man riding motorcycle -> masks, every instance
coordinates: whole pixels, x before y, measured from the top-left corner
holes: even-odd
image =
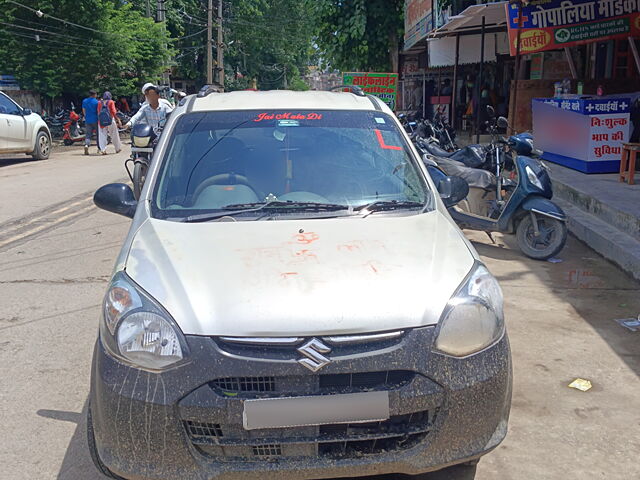
[[[147,83],[141,88],[145,96],[147,101],[133,117],[125,124],[125,128],[129,128],[139,122],[143,122],[152,127],[157,135],[164,125],[167,115],[173,110],[173,106],[167,101],[160,97],[160,88],[152,83]]]
[[[139,198],[150,163],[154,147],[169,114],[173,109],[170,103],[160,97],[160,90],[158,86],[148,83],[143,86],[143,92],[148,100],[133,117],[126,123],[125,128],[129,128],[138,124],[143,124],[133,129],[132,136],[132,156],[124,163],[134,186],[134,198]],[[129,170],[128,163],[133,162],[133,173]]]

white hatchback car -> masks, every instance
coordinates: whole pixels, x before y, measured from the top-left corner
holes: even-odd
[[[381,101],[354,88],[354,92],[235,92],[192,95],[173,111],[158,142],[139,201],[127,184],[103,185],[94,195],[96,206],[134,218],[106,293],[94,356],[87,425],[90,451],[97,468],[111,478],[145,480],[205,479],[210,480],[311,479],[353,477],[377,474],[409,474],[416,480],[427,480],[426,473],[443,469],[447,479],[472,479],[478,459],[498,446],[506,434],[511,398],[511,356],[504,324],[501,289],[445,209],[465,197],[469,186],[459,177],[446,177],[435,185],[392,111]]]
[[[30,110],[21,107],[4,93],[0,92],[0,154],[23,153],[30,155],[39,160],[48,159],[51,149],[51,135],[47,125],[41,117]]]

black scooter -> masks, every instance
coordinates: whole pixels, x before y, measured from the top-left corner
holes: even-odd
[[[567,234],[566,215],[552,200],[552,186],[547,167],[540,161],[531,157],[532,144],[515,135],[506,140],[500,137],[497,132],[508,127],[508,121],[502,117],[496,118],[491,109],[490,131],[493,137],[487,153],[493,171],[483,168],[471,168],[458,161],[449,158],[425,155],[424,160],[430,174],[437,185],[447,176],[457,176],[465,179],[470,188],[466,199],[448,210],[460,228],[487,232],[492,239],[490,232],[515,233],[518,244],[523,253],[533,259],[544,260],[555,256],[565,246]]]

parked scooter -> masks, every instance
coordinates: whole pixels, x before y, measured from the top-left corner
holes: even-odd
[[[84,141],[86,136],[83,130],[79,125],[80,116],[72,109],[69,114],[69,120],[64,124],[63,129],[63,141],[64,145],[69,146],[75,143]]]
[[[496,118],[492,107],[489,111],[492,139],[488,152],[493,171],[481,168],[470,168],[458,161],[447,158],[428,155],[424,157],[428,171],[437,185],[445,176],[459,176],[466,180],[470,188],[466,199],[449,209],[451,216],[461,228],[487,232],[491,238],[491,232],[515,233],[518,244],[523,253],[533,259],[543,260],[553,257],[564,247],[567,235],[566,215],[552,200],[552,186],[547,167],[541,162],[529,156],[533,148],[532,144],[515,135],[506,140],[498,136],[498,128],[508,128],[508,121],[503,117]]]

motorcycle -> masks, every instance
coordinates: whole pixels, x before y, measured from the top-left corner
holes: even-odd
[[[69,146],[75,143],[84,141],[86,136],[82,128],[80,128],[79,123],[80,117],[75,111],[71,110],[69,114],[69,118],[67,122],[63,125],[63,142],[65,146]]]
[[[566,215],[559,206],[552,202],[552,186],[548,168],[540,161],[532,157],[533,143],[522,136],[514,135],[504,140],[498,133],[498,129],[508,128],[508,121],[503,117],[496,118],[492,108],[488,112],[492,123],[489,129],[493,139],[487,149],[488,163],[482,168],[472,168],[455,159],[426,154],[424,160],[428,171],[437,185],[446,176],[461,176],[469,185],[469,193],[465,199],[448,210],[460,228],[487,232],[492,239],[491,232],[515,234],[519,248],[530,258],[544,260],[555,256],[565,246],[567,235]]]
[[[49,128],[50,131],[53,138],[59,138],[63,136],[64,132],[64,125],[68,120],[69,112],[65,110],[61,107],[59,107],[53,116],[45,115],[43,119]]]
[[[449,125],[443,113],[439,110],[436,111],[433,122],[430,122],[435,133],[434,137],[438,139],[441,148],[451,153],[459,149],[455,141],[456,136],[455,129]]]
[[[125,167],[133,185],[134,196],[137,201],[139,199],[151,161],[157,140],[157,136],[152,127],[145,124],[138,123],[133,126],[131,137],[131,157],[125,161]],[[129,165],[133,162],[133,171],[131,171]]]

